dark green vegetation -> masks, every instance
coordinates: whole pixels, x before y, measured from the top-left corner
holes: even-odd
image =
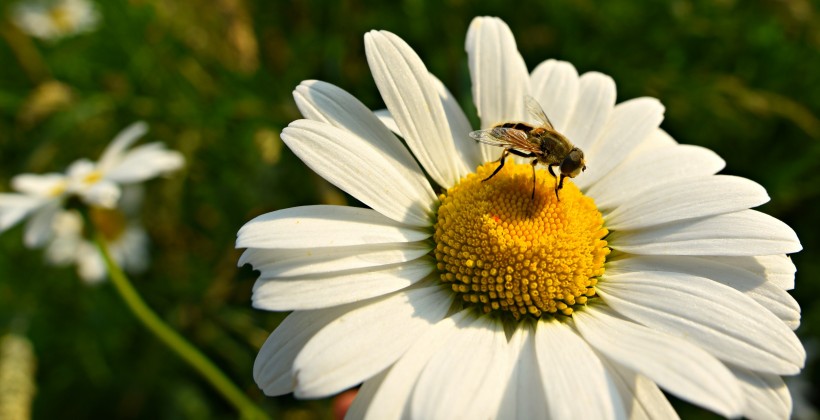
[[[805,250],[793,257],[798,267],[796,296],[803,309],[802,339],[820,336],[820,232],[817,221],[820,204],[820,20],[818,3],[807,0],[746,2],[728,0],[654,2],[528,1],[510,10],[502,0],[484,1],[479,8],[463,0],[382,2],[195,0],[136,0],[128,2],[99,2],[103,22],[97,31],[53,43],[29,39],[10,26],[6,9],[0,13],[0,191],[8,190],[10,178],[18,173],[60,171],[78,157],[96,158],[117,131],[139,118],[151,124],[148,140],[160,140],[186,155],[187,169],[169,179],[149,182],[142,216],[153,242],[151,269],[132,280],[153,309],[208,355],[276,418],[328,418],[327,402],[298,402],[290,398],[264,399],[250,376],[256,351],[283,316],[250,308],[250,290],[256,275],[248,268],[236,269],[235,233],[244,222],[264,212],[297,205],[350,200],[313,174],[280,143],[278,131],[299,116],[290,94],[303,79],[321,79],[345,88],[374,110],[383,107],[364,57],[363,34],[370,29],[387,29],[404,38],[469,111],[473,109],[463,38],[473,15],[498,15],[510,25],[530,69],[548,57],[571,61],[580,72],[595,70],[610,74],[617,83],[619,101],[645,95],[657,97],[668,107],[663,127],[680,142],[711,147],[728,162],[724,173],[752,178],[765,186],[773,200],[761,209],[785,221],[797,231]],[[15,329],[32,339],[38,360],[35,418],[230,418],[236,415],[223,399],[134,320],[109,284],[89,288],[78,280],[73,270],[43,266],[41,253],[23,248],[20,227],[0,235],[0,333]],[[818,377],[812,363],[804,375]]]

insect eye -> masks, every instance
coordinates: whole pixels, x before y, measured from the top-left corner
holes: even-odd
[[[578,150],[574,150],[570,152],[562,162],[560,166],[560,169],[563,174],[572,178],[578,175],[585,167],[583,160],[583,154]]]

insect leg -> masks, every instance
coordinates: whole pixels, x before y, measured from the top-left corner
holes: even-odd
[[[557,178],[557,177],[554,172],[552,168],[553,166],[554,165],[550,165],[549,167],[548,165],[548,169],[549,173],[554,177],[552,178]]]
[[[523,152],[513,149],[508,149],[509,152],[517,156],[528,158],[534,158],[538,156],[534,153],[528,152]]]
[[[505,161],[505,160],[509,153],[509,149],[504,149],[502,153],[500,158],[497,161],[501,163],[499,165],[490,176],[482,180],[482,182],[484,182],[490,179],[494,176],[503,168]]]
[[[563,179],[563,175],[561,175],[561,179],[562,180],[558,181],[558,175],[557,177],[553,170],[553,165],[549,165],[548,168],[549,172],[556,180],[556,184],[555,191],[556,197],[560,202],[560,198],[558,198],[558,190],[562,188],[562,187],[558,185],[561,185]]]
[[[534,159],[531,163],[532,171],[532,191],[531,200],[535,200],[534,199],[536,184],[536,176],[535,167],[538,163],[538,159]]]
[[[560,179],[555,188],[556,199],[557,198],[559,202],[560,200],[560,199],[557,192],[563,188],[563,181],[566,177],[565,175],[561,174],[560,177]]]

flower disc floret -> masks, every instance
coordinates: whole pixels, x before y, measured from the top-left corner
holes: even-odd
[[[491,162],[483,165],[440,196],[441,201],[435,231],[437,267],[442,281],[451,284],[453,291],[461,295],[464,301],[480,306],[484,312],[498,311],[509,312],[517,319],[528,314],[537,317],[550,314],[571,315],[575,307],[586,304],[589,298],[595,296],[596,279],[603,274],[605,258],[610,252],[604,239],[608,232],[603,226],[603,219],[592,199],[583,195],[573,183],[566,182],[558,200],[553,190],[555,179],[544,170],[537,171],[535,198],[532,198],[532,170],[530,166],[508,162],[502,171],[483,183],[498,164]]]

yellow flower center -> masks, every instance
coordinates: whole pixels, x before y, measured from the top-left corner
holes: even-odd
[[[82,179],[82,182],[89,185],[99,182],[102,178],[102,174],[100,171],[94,170],[85,175]]]
[[[574,307],[586,304],[589,298],[595,296],[596,279],[604,273],[604,261],[610,251],[604,238],[608,232],[603,226],[603,219],[592,199],[583,195],[573,183],[566,180],[557,200],[554,191],[555,179],[544,170],[537,170],[535,198],[532,200],[532,170],[530,165],[515,164],[510,158],[502,170],[492,178],[482,183],[499,164],[494,162],[486,163],[440,196],[441,202],[435,227],[436,257],[441,280],[446,283],[467,302],[478,305],[486,312],[497,311],[509,312],[517,319],[527,314],[537,317],[559,313],[570,316]]]
[[[62,195],[66,191],[67,187],[67,183],[63,181],[57,183],[48,190],[47,196],[52,197],[57,197]]]
[[[74,25],[71,14],[66,6],[56,6],[48,9],[48,16],[54,26],[61,31],[65,32],[70,30]]]

